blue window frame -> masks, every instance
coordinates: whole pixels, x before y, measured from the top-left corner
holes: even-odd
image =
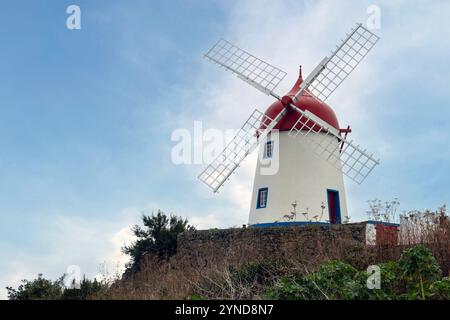
[[[268,158],[272,158],[273,153],[273,149],[274,141],[267,141],[264,146],[264,152],[263,157],[264,159]]]
[[[258,191],[257,204],[256,208],[259,209],[266,208],[267,206],[268,192],[268,188],[260,188]]]

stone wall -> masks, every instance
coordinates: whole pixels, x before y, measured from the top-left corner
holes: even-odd
[[[234,265],[266,258],[274,259],[294,257],[306,260],[317,260],[318,255],[325,256],[342,255],[351,248],[365,246],[366,228],[366,223],[355,223],[351,224],[331,225],[307,225],[286,227],[266,228],[217,229],[187,232],[179,235],[178,241],[177,258],[197,268],[207,267],[209,265],[218,265],[222,263]]]

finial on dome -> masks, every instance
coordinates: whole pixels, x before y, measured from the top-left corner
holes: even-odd
[[[288,93],[287,95],[295,95],[298,91],[303,81],[302,74],[302,67],[300,64],[299,70],[299,74],[298,78],[296,82],[292,88]]]

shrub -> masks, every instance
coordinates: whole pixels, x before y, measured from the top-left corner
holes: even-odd
[[[431,284],[440,279],[442,272],[435,258],[429,249],[421,245],[407,249],[403,252],[398,262],[398,265],[401,279],[406,289],[406,293],[404,294],[404,298],[409,299],[418,299],[416,298],[426,299],[430,292]]]
[[[303,284],[308,290],[311,298],[324,299],[349,299],[352,295],[349,284],[353,283],[357,270],[349,264],[339,261],[331,261],[324,264],[319,267],[316,272],[311,273],[303,278]]]
[[[22,280],[22,282],[17,289],[10,287],[6,287],[9,300],[55,300],[60,299],[62,292],[62,279],[55,281],[48,280],[44,278],[42,274],[39,274],[37,278],[31,281],[27,280]]]
[[[148,253],[156,253],[161,259],[165,259],[175,254],[177,247],[177,235],[185,231],[194,229],[192,226],[188,225],[188,221],[179,217],[173,216],[168,217],[159,209],[157,214],[149,216],[143,215],[142,220],[144,227],[136,225],[131,229],[137,238],[131,245],[122,247],[123,252],[131,257],[131,261],[127,269],[136,269],[139,265],[143,258]]]
[[[270,299],[284,299],[288,300],[303,299],[350,299],[383,300],[408,299],[450,299],[450,278],[441,278],[441,270],[430,250],[423,246],[415,246],[404,251],[400,257],[399,261],[393,261],[379,264],[381,283],[380,289],[368,289],[367,282],[369,275],[366,271],[358,271],[350,265],[340,261],[331,261],[322,265],[314,272],[303,277],[293,276],[283,278],[267,290],[266,297]]]
[[[230,272],[232,276],[232,281],[243,284],[250,284],[267,285],[272,284],[272,280],[277,277],[281,275],[283,267],[283,262],[279,261],[271,262],[273,261],[259,261],[255,262],[252,262],[245,264],[239,268],[230,267]]]
[[[398,284],[398,275],[399,271],[397,262],[391,261],[393,262],[382,263],[377,266],[380,268],[380,289],[368,289],[367,282],[369,275],[367,271],[359,271],[354,281],[348,284],[349,290],[352,294],[351,299],[368,300],[393,300],[397,298]]]
[[[273,300],[307,300],[308,296],[307,289],[300,283],[301,279],[293,277],[285,277],[281,279],[266,291],[265,298]]]
[[[78,300],[99,299],[104,298],[106,294],[109,287],[108,283],[98,281],[95,279],[92,281],[84,277],[80,284],[79,289],[66,289],[62,290],[61,300]]]
[[[362,289],[356,299],[380,299],[384,300],[399,299],[420,299],[433,298],[433,292],[436,299],[437,297],[445,296],[447,288],[446,289],[447,282],[443,281],[438,281],[441,276],[441,270],[436,260],[429,249],[423,246],[415,246],[404,251],[397,262],[395,261],[379,264],[381,279],[381,289],[370,290],[365,287],[361,287]]]
[[[377,299],[381,299],[386,300],[396,299],[396,294],[398,290],[399,284],[399,276],[398,278],[399,271],[399,267],[397,261],[391,261],[385,263],[379,264],[380,269],[381,281],[381,286],[380,290],[370,290],[372,294],[372,298]]]
[[[266,296],[271,299],[280,299],[289,300],[304,299],[308,300],[313,299],[350,299],[354,295],[352,291],[355,285],[355,277],[357,274],[357,270],[349,264],[339,261],[331,261],[322,265],[314,272],[302,277],[298,277],[284,278],[267,291]]]
[[[22,284],[16,289],[7,286],[8,298],[10,300],[83,300],[96,298],[100,298],[104,295],[108,288],[108,284],[94,280],[92,281],[85,278],[80,282],[80,289],[66,289],[64,285],[64,276],[55,281],[45,279],[42,274],[39,274],[37,278],[33,280],[22,280]]]
[[[440,300],[450,300],[450,278],[446,277],[433,283],[430,288],[430,297],[431,299]]]

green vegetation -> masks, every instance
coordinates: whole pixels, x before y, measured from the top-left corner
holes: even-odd
[[[176,256],[178,234],[193,229],[186,220],[179,217],[167,216],[159,210],[156,215],[142,216],[143,226],[134,226],[132,230],[137,239],[130,245],[123,248],[123,252],[131,257],[131,261],[122,279],[100,281],[83,279],[78,290],[64,288],[64,276],[54,281],[43,278],[41,274],[34,280],[24,280],[17,288],[7,287],[9,300],[116,299],[188,299],[193,300],[216,299],[335,300],[450,300],[450,277],[442,277],[450,272],[450,221],[442,210],[432,215],[412,215],[408,220],[430,221],[434,223],[413,223],[407,231],[407,245],[388,247],[369,247],[358,244],[336,252],[332,257],[318,247],[313,258],[305,258],[297,252],[287,252],[283,255],[274,256],[272,260],[258,256],[240,255],[240,251],[232,253],[224,259],[206,259],[214,254],[206,250],[198,256],[198,261],[185,261],[183,256]],[[374,284],[374,274],[366,269],[368,265],[375,265],[380,276],[379,289],[369,289],[367,284]],[[423,245],[411,245],[414,243],[427,243]]]
[[[162,259],[166,259],[175,254],[177,247],[177,235],[188,230],[194,230],[194,228],[188,224],[187,220],[180,217],[174,216],[169,217],[160,210],[156,213],[158,214],[149,216],[143,215],[142,217],[143,227],[136,225],[132,228],[133,234],[138,238],[131,245],[122,247],[123,252],[131,257],[131,261],[127,268],[134,270],[138,268],[145,255],[149,253],[157,254]]]
[[[84,300],[90,298],[101,297],[108,289],[108,285],[94,279],[93,281],[85,278],[80,282],[79,289],[66,289],[64,286],[64,276],[55,281],[45,279],[42,274],[39,274],[37,278],[33,280],[22,280],[22,284],[16,289],[7,286],[7,291],[9,300]]]
[[[259,262],[251,262],[238,269],[230,267],[230,277],[232,282],[238,282],[243,285],[258,285],[265,286],[270,284],[272,279],[278,277],[282,274],[282,270],[285,264],[281,261],[272,262],[266,261],[261,261]]]
[[[227,272],[221,273],[221,277],[216,278],[208,285],[204,282],[200,282],[195,287],[203,289],[189,295],[188,299],[195,300],[222,298],[227,298],[222,290],[234,292],[240,298],[259,298],[279,300],[404,300],[427,299],[446,300],[450,299],[450,277],[441,277],[442,272],[436,260],[429,249],[420,245],[405,250],[398,261],[392,261],[379,264],[380,276],[380,289],[368,289],[367,284],[370,274],[365,270],[359,270],[347,263],[335,260],[323,263],[313,272],[300,273],[285,261],[264,261],[247,263],[239,268],[229,267]],[[104,298],[108,296],[109,285],[105,283],[83,279],[79,289],[64,289],[63,277],[55,281],[47,280],[40,275],[32,281],[25,280],[17,289],[7,287],[9,300],[40,300],[89,299]]]
[[[22,280],[22,283],[16,290],[11,287],[7,287],[8,297],[11,300],[52,300],[60,298],[62,293],[61,286],[62,288],[62,283],[61,279],[53,282],[53,281],[45,279],[42,274],[39,274],[37,278],[31,281],[27,280]]]
[[[437,300],[449,300],[450,298],[450,277],[446,277],[441,280],[439,280],[433,283],[430,287],[430,293],[429,298]]]
[[[386,300],[421,299],[450,299],[450,278],[441,278],[441,269],[429,249],[423,246],[416,246],[404,251],[397,262],[380,263],[381,289],[367,289],[367,282],[369,275],[366,271],[359,271],[350,265],[340,261],[331,261],[321,265],[316,271],[303,276],[293,274],[283,277],[267,290],[265,297],[269,299],[301,300],[334,299],[350,300],[355,299],[369,299],[373,300],[380,299]]]
[[[285,261],[264,261],[247,263],[239,268],[230,267],[210,282],[208,286],[205,282],[196,284],[197,290],[187,297],[192,300],[227,298],[223,290],[231,292],[239,298],[246,299],[259,298],[279,300],[402,300],[425,299],[446,300],[450,299],[450,277],[441,277],[442,272],[436,260],[429,249],[420,245],[404,250],[398,261],[394,261],[378,264],[381,282],[379,289],[368,289],[367,284],[370,274],[365,270],[358,270],[348,263],[336,260],[326,262],[320,265],[315,271],[303,273]],[[100,299],[108,297],[109,285],[105,283],[83,279],[79,289],[65,289],[63,283],[63,277],[55,281],[47,280],[40,275],[32,281],[25,280],[17,289],[7,287],[9,300],[29,300]]]
[[[176,253],[177,245],[177,236],[182,232],[189,230],[194,230],[193,226],[188,225],[188,221],[179,217],[173,216],[168,217],[159,209],[157,214],[149,216],[143,215],[142,217],[143,227],[135,225],[132,230],[137,239],[130,245],[122,248],[123,252],[131,257],[131,261],[127,267],[129,273],[138,270],[139,266],[146,254],[155,254],[162,260],[167,259]],[[39,274],[37,278],[33,280],[22,280],[22,284],[16,289],[10,287],[6,287],[9,300],[72,300],[101,299],[106,297],[111,284],[105,281],[100,282],[95,279],[92,281],[85,278],[81,281],[79,289],[68,289],[64,287],[64,276],[54,281],[43,278],[43,274]]]

